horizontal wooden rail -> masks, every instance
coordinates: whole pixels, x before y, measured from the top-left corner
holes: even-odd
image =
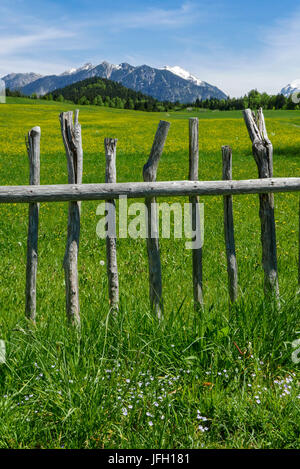
[[[94,184],[88,184],[72,185],[74,184],[60,185],[22,186],[0,186],[0,203],[21,203],[44,202],[81,201],[88,200],[105,200],[118,198],[120,196],[126,196],[129,198],[142,198],[152,196],[188,196],[197,195],[201,196],[232,195],[262,193],[291,192],[300,191],[300,178],[267,178],[263,179],[219,181],[177,181],[155,182],[116,183]]]

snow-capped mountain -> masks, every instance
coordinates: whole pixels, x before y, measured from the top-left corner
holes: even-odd
[[[35,78],[27,82],[27,84],[20,86],[20,81],[14,83],[10,81],[10,89],[20,89],[21,92],[27,95],[34,93],[40,96],[45,94],[91,77],[97,77],[109,79],[120,83],[124,86],[151,96],[161,101],[168,101],[186,103],[194,102],[197,99],[207,99],[211,98],[226,99],[226,94],[218,88],[203,81],[192,75],[188,72],[177,66],[174,67],[166,66],[162,69],[158,69],[145,65],[135,67],[127,63],[123,63],[119,65],[115,65],[104,61],[100,64],[96,66],[88,63],[77,69],[72,69],[59,75],[53,75]],[[7,76],[2,79],[6,81]]]
[[[300,92],[300,79],[296,79],[298,80],[295,80],[286,86],[287,87],[282,88],[281,93],[282,94],[287,97],[296,92]]]
[[[73,68],[67,71],[63,72],[60,76],[73,75],[82,71],[87,71],[91,70],[95,67],[94,65],[90,63],[86,63],[86,64],[79,68]]]
[[[5,82],[6,87],[10,89],[11,90],[16,90],[21,89],[28,84],[29,84],[42,77],[43,76],[35,73],[12,73],[10,74],[5,76],[1,79]]]
[[[205,82],[202,81],[193,75],[192,76],[189,72],[178,66],[176,66],[172,67],[167,65],[162,68],[165,70],[167,70],[176,75],[184,79],[192,82],[199,86],[202,86]]]

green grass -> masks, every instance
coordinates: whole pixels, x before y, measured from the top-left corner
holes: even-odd
[[[83,202],[79,267],[82,326],[80,333],[69,328],[65,318],[64,275],[62,265],[66,239],[67,204],[41,204],[39,240],[38,300],[38,318],[36,327],[29,325],[24,318],[24,298],[26,259],[27,205],[10,205],[0,206],[0,337],[6,341],[8,362],[0,367],[0,448],[299,448],[299,366],[292,361],[292,342],[299,337],[299,296],[297,296],[298,198],[296,194],[277,194],[275,200],[281,309],[266,303],[263,296],[258,196],[238,196],[234,198],[235,231],[239,274],[239,300],[233,308],[228,307],[226,261],[223,228],[222,198],[205,197],[204,289],[205,307],[202,314],[195,313],[192,300],[191,253],[184,248],[184,240],[161,239],[165,317],[160,325],[151,313],[148,301],[148,267],[144,240],[118,239],[118,259],[121,303],[119,316],[115,322],[109,315],[106,270],[101,261],[105,259],[105,242],[96,237],[96,202]],[[143,165],[147,159],[159,119],[169,120],[172,124],[158,172],[158,180],[180,180],[188,178],[188,116],[199,116],[200,153],[199,178],[203,180],[221,180],[221,145],[228,144],[233,147],[233,175],[237,180],[257,177],[257,171],[251,152],[251,144],[240,112],[148,113],[82,106],[80,110],[84,151],[84,182],[103,182],[105,173],[103,137],[118,137],[117,166],[118,181],[141,181]],[[28,180],[28,164],[23,135],[35,124],[42,127],[41,161],[41,180],[43,184],[65,183],[67,179],[66,160],[60,134],[58,113],[75,106],[44,101],[8,99],[8,105],[0,105],[0,185],[26,184]],[[300,114],[296,111],[267,111],[265,115],[270,138],[274,145],[274,176],[300,175]],[[208,420],[197,419],[197,412]],[[183,197],[171,200],[187,202]],[[199,425],[209,429],[202,432]]]

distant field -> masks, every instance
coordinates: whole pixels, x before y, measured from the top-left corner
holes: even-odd
[[[114,325],[108,318],[106,267],[99,263],[105,259],[105,242],[96,238],[96,202],[83,202],[79,266],[81,311],[83,322],[80,338],[67,328],[65,317],[64,275],[62,265],[66,238],[67,204],[41,204],[40,218],[37,327],[30,329],[24,318],[24,301],[27,224],[27,205],[0,205],[0,338],[7,341],[7,365],[0,365],[0,447],[173,448],[299,448],[299,411],[300,407],[299,366],[292,361],[292,342],[300,336],[299,299],[297,295],[298,217],[299,195],[278,193],[275,198],[281,310],[276,312],[263,298],[258,195],[236,196],[234,200],[235,229],[240,293],[236,307],[228,308],[226,261],[223,228],[223,202],[221,197],[209,197],[202,200],[205,204],[205,240],[203,249],[205,310],[200,318],[193,310],[191,271],[191,252],[184,249],[184,240],[161,239],[161,251],[165,313],[164,323],[160,326],[150,313],[148,302],[148,267],[144,240],[118,239],[118,257],[121,303],[119,318]],[[84,161],[83,183],[105,181],[104,137],[118,137],[117,158],[117,182],[141,181],[143,165],[147,160],[159,119],[171,121],[171,127],[158,172],[158,180],[183,180],[188,176],[188,117],[199,117],[199,180],[220,180],[222,176],[221,145],[230,145],[233,149],[233,179],[257,178],[257,170],[251,151],[251,145],[241,112],[210,112],[149,113],[79,105],[83,137]],[[8,98],[8,103],[0,106],[0,185],[28,184],[28,161],[24,141],[25,134],[35,125],[41,125],[41,184],[67,183],[67,167],[58,118],[59,112],[78,108],[71,104],[22,99]],[[274,147],[274,177],[300,176],[300,111],[265,111],[268,133]],[[197,409],[207,420],[197,419]]]

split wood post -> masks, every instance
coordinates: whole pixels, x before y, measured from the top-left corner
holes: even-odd
[[[224,212],[224,227],[226,250],[227,261],[228,283],[229,294],[231,303],[236,301],[238,293],[238,276],[236,255],[235,248],[234,228],[232,195],[223,196]],[[223,180],[232,180],[232,149],[228,146],[223,146],[222,149],[223,175]]]
[[[39,203],[29,203],[29,222],[28,227],[27,250],[26,284],[26,300],[25,313],[28,318],[35,322],[36,318],[36,282],[38,262],[38,236],[39,214]],[[35,127],[29,131],[26,143],[29,161],[30,175],[29,181],[30,185],[40,185],[40,145],[41,131],[40,127]]]
[[[279,296],[279,292],[277,266],[276,237],[274,210],[274,195],[271,193],[259,195],[260,203],[261,236],[262,248],[262,261],[265,275],[264,284],[265,294]],[[245,121],[252,144],[252,152],[258,168],[259,178],[273,178],[273,146],[267,134],[263,112],[261,107],[256,115],[250,109],[244,110],[243,113]]]
[[[108,226],[109,231],[106,238],[106,249],[107,265],[109,300],[111,307],[114,312],[118,311],[119,295],[119,285],[118,274],[117,259],[116,236],[116,210],[115,199],[106,200],[106,213],[109,219]],[[116,183],[116,155],[117,139],[106,138],[104,141],[106,161],[105,183]]]
[[[198,118],[190,118],[189,121],[189,180],[194,181],[198,181],[199,150],[199,123]],[[203,307],[202,273],[202,244],[203,240],[201,240],[201,247],[196,249],[196,248],[192,250],[193,278],[194,305],[195,309],[199,309],[199,307]],[[197,226],[197,219],[201,224],[199,206],[199,196],[191,196],[189,199],[192,211],[192,231],[198,230],[201,237],[201,226]]]
[[[66,310],[69,321],[74,325],[80,326],[80,310],[79,299],[78,276],[78,269],[77,267],[80,235],[80,202],[76,201],[69,202],[68,224],[67,241],[64,259],[64,263],[66,291]],[[67,158],[68,174],[68,184],[82,184],[83,156],[81,130],[81,126],[78,120],[79,111],[76,109],[74,123],[73,122],[73,111],[61,113],[60,116],[61,130]]]
[[[159,320],[162,319],[163,309],[162,288],[161,265],[160,256],[157,211],[156,201],[155,197],[147,197],[145,201],[147,212],[147,247],[149,267],[149,293],[151,306],[154,310]],[[159,161],[162,154],[166,139],[169,131],[170,123],[165,121],[160,121],[158,126],[149,158],[143,169],[143,177],[145,182],[155,182],[156,178]]]

